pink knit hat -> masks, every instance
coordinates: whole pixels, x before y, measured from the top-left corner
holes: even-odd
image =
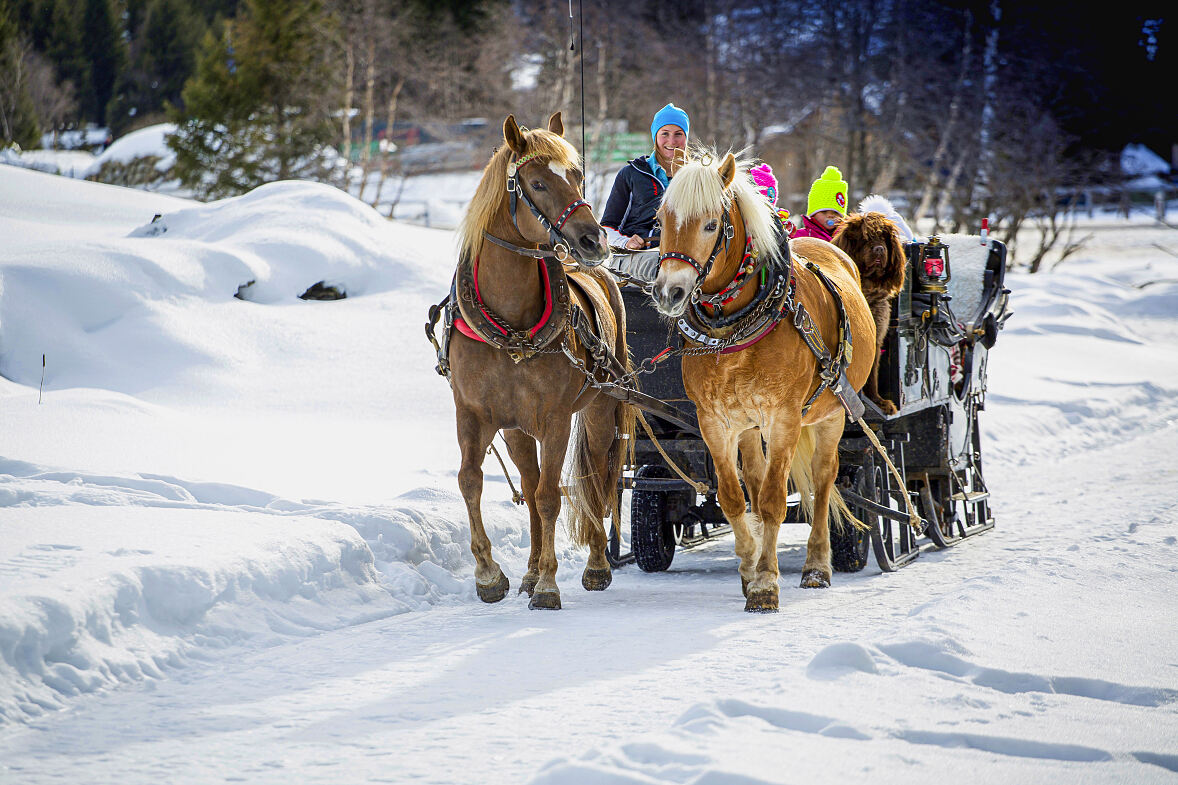
[[[772,205],[776,206],[778,194],[777,193],[777,181],[773,173],[771,167],[767,164],[763,163],[749,169],[749,172],[754,182],[766,197]]]

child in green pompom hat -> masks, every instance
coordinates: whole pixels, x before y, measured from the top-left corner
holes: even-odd
[[[848,199],[848,185],[842,178],[842,173],[837,167],[827,166],[822,174],[812,185],[809,192],[806,212],[801,218],[801,225],[792,237],[810,237],[830,241],[846,214]]]

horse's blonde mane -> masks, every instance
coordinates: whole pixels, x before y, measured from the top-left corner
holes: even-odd
[[[507,166],[512,156],[512,150],[504,143],[495,152],[486,166],[481,180],[457,231],[459,254],[463,256],[474,255],[482,241],[482,233],[492,224],[505,192]],[[563,137],[544,129],[522,129],[525,140],[525,154],[535,153],[545,161],[571,168],[580,168],[580,155]]]
[[[747,232],[758,252],[775,261],[782,253],[777,241],[777,218],[771,204],[752,180],[748,169],[757,162],[742,152],[734,154],[736,162],[736,173],[729,189],[724,189],[718,170],[725,157],[712,148],[697,147],[691,151],[688,161],[676,172],[667,189],[662,204],[663,210],[674,218],[678,227],[691,220],[718,213],[736,203],[746,227]]]

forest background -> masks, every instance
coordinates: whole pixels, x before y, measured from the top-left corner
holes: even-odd
[[[1174,24],[1160,2],[1089,14],[1063,3],[772,0],[759,2],[736,0],[257,0],[0,0],[0,147],[52,145],[67,130],[101,125],[115,138],[156,123],[173,122],[175,162],[168,173],[204,200],[235,195],[272,180],[299,178],[335,183],[376,206],[385,188],[422,172],[477,168],[501,139],[498,126],[509,111],[526,124],[540,124],[554,109],[563,111],[568,137],[588,154],[589,172],[604,173],[646,146],[649,117],[668,100],[689,109],[693,141],[749,151],[775,166],[785,205],[798,209],[810,182],[827,163],[841,166],[854,201],[869,193],[889,194],[914,219],[931,221],[934,230],[976,229],[984,216],[1009,243],[1021,228],[1039,227],[1040,247],[1023,250],[1022,263],[1035,270],[1049,250],[1063,256],[1083,241],[1069,234],[1066,215],[1078,206],[1116,199],[1126,211],[1153,194],[1131,194],[1117,156],[1133,142],[1171,158],[1177,153]],[[609,179],[598,178],[593,200],[603,202]],[[97,178],[128,184],[125,168]]]

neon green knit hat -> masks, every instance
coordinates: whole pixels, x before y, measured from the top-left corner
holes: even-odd
[[[842,180],[841,170],[833,166],[827,166],[822,175],[813,183],[809,192],[806,215],[811,216],[817,211],[829,209],[834,210],[845,216],[847,212],[846,206],[847,202],[848,184]]]

